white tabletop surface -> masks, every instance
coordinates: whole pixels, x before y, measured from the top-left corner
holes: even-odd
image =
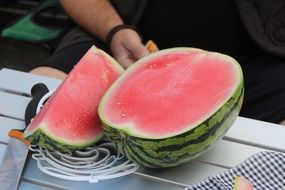
[[[233,125],[222,140],[219,141],[214,147],[197,159],[190,162],[184,165],[173,168],[160,170],[149,169],[141,167],[137,172],[127,176],[110,180],[99,181],[98,183],[80,182],[65,180],[50,176],[44,173],[37,168],[36,161],[29,157],[26,162],[19,187],[20,190],[25,190],[76,189],[85,190],[90,189],[105,190],[112,189],[121,190],[133,189],[140,190],[151,189],[155,190],[182,189],[184,186],[191,185],[205,179],[211,175],[217,174],[237,165],[252,155],[258,152],[268,150],[281,152],[285,153],[285,126],[259,121],[242,117],[238,117]],[[0,72],[0,162],[1,164],[9,138],[7,134],[9,130],[14,128],[21,129],[24,127],[24,114],[25,108],[30,99],[30,90],[33,85],[39,82],[45,83],[51,91],[59,85],[61,81],[45,77],[42,77],[18,71],[3,68]]]

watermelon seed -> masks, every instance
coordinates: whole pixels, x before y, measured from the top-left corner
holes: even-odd
[[[124,118],[126,117],[127,111],[125,110],[121,112],[121,117]]]
[[[148,69],[155,69],[158,65],[155,63],[153,64],[148,65]]]
[[[152,69],[153,67],[151,64],[147,66],[148,69]]]

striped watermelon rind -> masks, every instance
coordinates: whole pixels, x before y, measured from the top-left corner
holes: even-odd
[[[48,133],[44,131],[40,128],[38,128],[33,134],[25,138],[32,144],[38,145],[40,147],[50,150],[59,150],[63,152],[69,152],[69,151],[82,149],[92,145],[102,139],[104,135],[104,133],[98,134],[96,136],[93,140],[93,141],[77,143],[65,142],[61,140],[63,139],[57,139],[54,137],[50,137],[54,135],[48,135]]]
[[[217,56],[223,56],[237,69],[238,79],[231,95],[225,101],[220,104],[214,112],[210,113],[200,121],[192,125],[196,126],[182,133],[160,138],[148,138],[121,126],[117,126],[109,121],[104,114],[100,112],[103,108],[106,97],[112,90],[112,88],[115,88],[115,84],[112,85],[102,99],[99,106],[99,115],[101,119],[106,136],[111,140],[119,151],[120,152],[130,159],[147,167],[154,168],[163,168],[176,166],[187,162],[199,156],[208,150],[216,142],[224,136],[237,117],[241,108],[243,100],[244,91],[242,71],[238,63],[232,57],[217,53]],[[165,50],[161,53],[166,53],[174,51],[203,51],[203,50],[192,48],[174,48],[176,49]],[[135,68],[136,63],[130,68],[129,68],[127,72]],[[121,76],[115,83],[124,79]],[[139,65],[148,59],[139,61]]]
[[[103,128],[107,136],[115,145],[119,152],[120,152],[130,159],[147,167],[154,168],[163,168],[176,166],[187,162],[199,156],[205,152],[226,133],[237,117],[242,105],[244,93],[243,82],[241,81],[239,87],[231,98],[214,114],[198,126],[187,132],[174,137],[172,137],[161,139],[148,139],[130,136],[124,131],[119,130],[112,127],[103,122]]]

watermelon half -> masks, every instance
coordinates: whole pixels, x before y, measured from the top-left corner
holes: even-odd
[[[48,100],[40,111],[31,122],[26,129],[23,136],[32,143],[48,149],[66,151],[83,148],[96,142],[102,138],[103,132],[97,110],[100,99],[110,85],[124,70],[114,59],[102,51],[94,47],[92,47],[82,58],[66,78]]]
[[[232,58],[223,54],[192,48],[173,48],[171,49],[163,50],[148,56],[140,60],[134,64],[128,69],[112,84],[103,97],[99,106],[99,115],[102,121],[104,130],[107,136],[115,145],[119,151],[130,159],[147,167],[157,168],[170,167],[184,163],[195,158],[204,152],[226,133],[236,118],[242,105],[243,97],[243,75],[240,65]]]

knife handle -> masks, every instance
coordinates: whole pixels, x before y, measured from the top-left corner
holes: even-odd
[[[157,45],[151,40],[148,40],[146,44],[147,45],[145,45],[149,52],[149,53],[153,53],[160,50],[158,49]]]
[[[30,142],[25,139],[23,135],[23,132],[20,131],[15,129],[13,129],[9,131],[8,135],[11,137],[16,138],[20,140],[25,144],[28,146],[30,146]]]

